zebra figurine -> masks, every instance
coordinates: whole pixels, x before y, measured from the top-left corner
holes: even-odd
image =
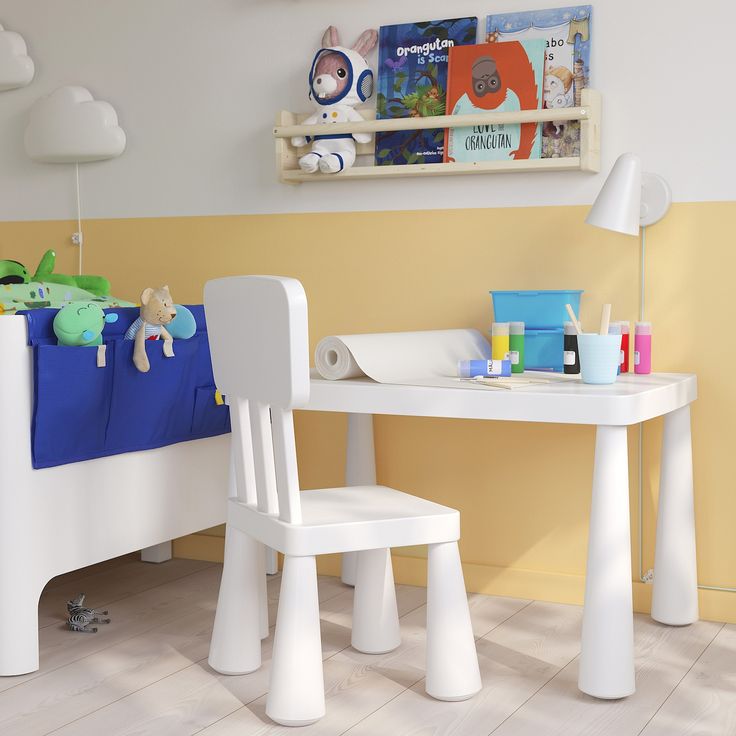
[[[98,631],[97,627],[89,627],[90,624],[101,623],[110,623],[110,618],[100,618],[101,615],[108,615],[108,610],[100,611],[84,607],[85,594],[80,593],[76,598],[67,602],[67,608],[69,615],[67,622],[69,628],[73,631],[88,633],[95,633]]]

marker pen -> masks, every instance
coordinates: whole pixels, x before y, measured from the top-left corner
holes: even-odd
[[[492,360],[509,360],[510,344],[510,326],[508,322],[503,323],[499,322],[494,322],[491,329],[492,339]]]
[[[635,327],[634,350],[634,365],[636,374],[647,374],[651,373],[652,327],[651,322],[636,322]]]
[[[524,373],[524,353],[525,331],[525,326],[524,322],[509,322],[509,346],[510,350],[509,355],[511,362],[511,367],[512,373]]]
[[[620,322],[612,322],[609,326],[608,335],[622,335],[622,328]],[[619,359],[618,363],[617,374],[620,374],[622,371],[622,365],[624,357],[623,349],[620,349],[619,354]]]
[[[621,331],[622,337],[621,348],[623,355],[623,359],[621,365],[621,373],[629,373],[630,357],[630,323],[627,321],[622,321],[619,323],[621,326]]]

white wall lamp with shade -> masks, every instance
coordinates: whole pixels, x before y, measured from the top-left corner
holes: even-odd
[[[625,153],[618,158],[586,218],[586,223],[605,229],[630,235],[641,235],[640,298],[639,319],[643,321],[645,312],[645,273],[646,227],[660,221],[670,209],[672,198],[670,187],[662,177],[652,173],[642,172],[641,159],[634,153]],[[643,495],[643,428],[640,424],[639,439],[638,526],[639,577],[642,582],[653,583],[653,570],[643,572],[643,526],[642,517]],[[736,593],[736,588],[720,586],[698,585],[697,588]],[[689,537],[693,526],[687,518],[682,528]],[[682,538],[676,542],[683,545],[686,540]],[[684,505],[686,515],[690,513],[686,507],[692,503]],[[694,545],[694,537],[687,542]],[[661,541],[658,532],[657,543]],[[657,556],[655,547],[655,561]]]
[[[617,159],[584,222],[600,228],[634,236],[640,235],[640,279],[639,320],[643,322],[645,305],[645,265],[646,227],[659,221],[668,213],[672,199],[670,187],[662,177],[656,174],[642,172],[642,163],[640,157],[633,153],[624,153]],[[653,583],[653,570],[648,570],[645,575],[643,568],[643,425],[639,425],[638,458],[638,545],[639,577],[642,582]]]
[[[647,226],[654,224],[663,218],[670,208],[672,199],[670,187],[664,179],[657,174],[642,172],[641,159],[634,153],[625,153],[618,158],[591,208],[586,219],[586,223],[605,229],[633,236],[641,235],[640,311],[639,320],[644,319],[645,273],[645,234]]]

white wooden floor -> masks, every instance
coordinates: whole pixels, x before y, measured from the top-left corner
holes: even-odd
[[[264,642],[264,665],[258,673],[232,678],[213,673],[206,662],[221,566],[179,559],[155,566],[126,556],[52,580],[40,602],[41,671],[21,677],[0,679],[0,735],[15,736],[54,734],[61,736],[182,736],[192,734],[218,736],[287,733],[362,736],[435,736],[441,734],[515,736],[577,735],[736,736],[736,626],[703,621],[683,628],[664,627],[641,615],[636,615],[637,693],[624,701],[601,702],[580,694],[576,687],[582,609],[574,606],[477,595],[469,596],[484,686],[477,697],[461,703],[438,702],[425,695],[423,682],[425,589],[397,586],[404,643],[394,653],[378,656],[363,655],[349,648],[352,590],[335,578],[320,578],[327,717],[313,726],[298,730],[276,727],[264,713],[272,637]],[[95,634],[73,634],[63,625],[66,599],[85,591],[89,605],[109,608],[112,623]],[[273,624],[280,580],[273,578],[268,582]]]

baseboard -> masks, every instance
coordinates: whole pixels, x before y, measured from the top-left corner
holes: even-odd
[[[466,588],[471,592],[579,605],[583,604],[585,577],[580,575],[499,567],[470,563],[463,563]],[[173,553],[175,557],[221,562],[223,558],[224,537],[196,534],[174,540]],[[701,619],[736,623],[736,594],[723,591],[699,590],[700,615]],[[393,553],[394,582],[409,585],[426,586],[426,558],[402,555]],[[632,582],[634,611],[644,613],[650,613],[652,586],[641,582]],[[340,576],[340,555],[325,555],[318,558],[318,570],[320,574]]]
[[[224,536],[214,536],[203,534],[194,534],[173,540],[172,552],[174,557],[178,558],[200,560],[212,562],[222,562],[224,555]]]

